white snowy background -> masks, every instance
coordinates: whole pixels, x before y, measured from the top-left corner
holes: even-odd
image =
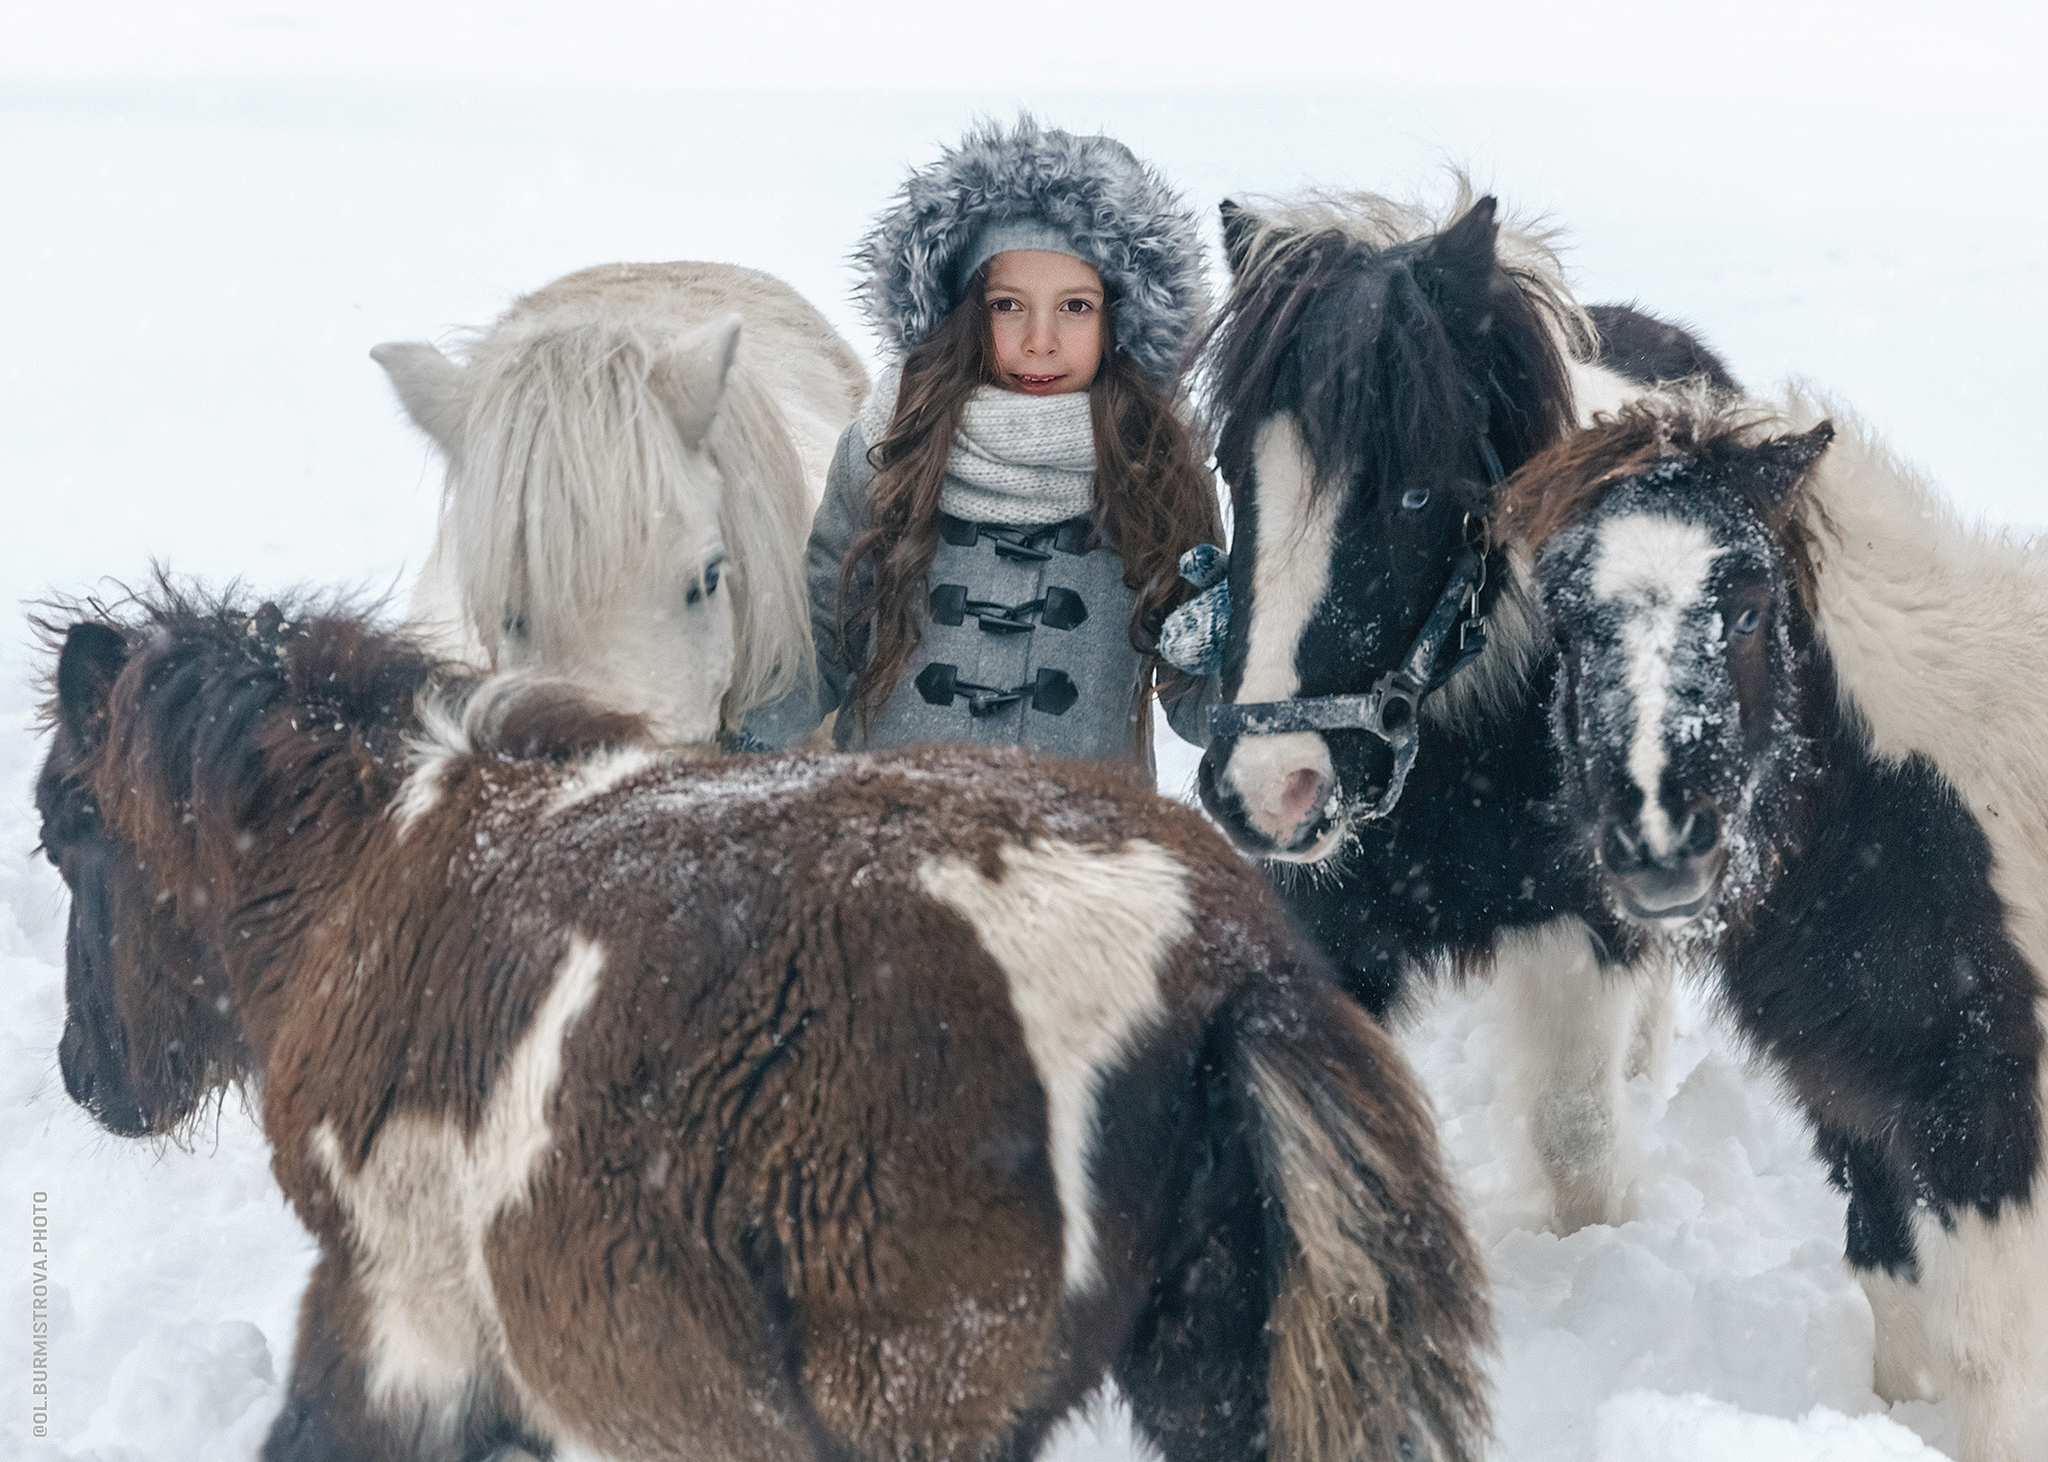
[[[694,257],[743,261],[787,278],[872,352],[849,302],[848,248],[903,172],[977,115],[1029,106],[1057,125],[1110,130],[1174,176],[1206,211],[1223,195],[1321,185],[1441,196],[1447,163],[1567,227],[1580,297],[1640,302],[1698,325],[1747,382],[1808,374],[1856,404],[1971,511],[2019,527],[2040,523],[2048,96],[2039,79],[2048,26],[2038,5],[1502,3],[1422,6],[1347,3],[734,6],[623,0],[568,6],[274,0],[46,5],[0,0],[0,602],[140,580],[153,558],[205,579],[403,588],[428,546],[439,481],[366,350],[490,319],[515,293],[600,260]],[[1532,1462],[1929,1458],[1954,1435],[1942,1407],[1885,1408],[1870,1391],[1871,1315],[1840,1263],[1842,1216],[1797,1121],[1696,998],[1687,1005],[1668,1079],[1633,1092],[1650,1138],[1637,1222],[1559,1240],[1525,1227],[1530,1196],[1506,1160],[1515,1115],[1494,1102],[1500,1016],[1482,995],[1444,997],[1406,1040],[1431,1087],[1497,1286],[1499,1459]],[[53,1055],[62,1018],[63,891],[33,849],[35,654],[13,607],[0,640],[0,1458],[235,1462],[252,1456],[279,1402],[310,1245],[274,1190],[259,1133],[235,1101],[186,1149],[103,1136],[65,1098]],[[56,1300],[48,1441],[28,1435],[29,1209],[48,1194]],[[1063,1458],[1124,1459],[1132,1446],[1113,1411],[1062,1436]]]

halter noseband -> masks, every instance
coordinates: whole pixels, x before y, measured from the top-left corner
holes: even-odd
[[[1431,611],[1396,669],[1381,676],[1367,693],[1304,697],[1268,702],[1212,705],[1207,712],[1207,731],[1212,738],[1361,729],[1385,741],[1393,752],[1393,770],[1384,793],[1363,815],[1369,820],[1383,819],[1394,811],[1417,759],[1419,744],[1418,714],[1421,701],[1480,655],[1486,645],[1486,624],[1479,600],[1486,581],[1485,554],[1475,540],[1472,515],[1464,518],[1464,535],[1445,583]],[[1483,394],[1478,398],[1479,453],[1491,487],[1504,480],[1503,464],[1489,437],[1488,402]],[[1455,636],[1456,649],[1446,663],[1446,651]]]

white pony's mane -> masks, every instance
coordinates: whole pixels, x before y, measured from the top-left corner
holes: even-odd
[[[711,502],[712,476],[693,464],[659,385],[680,321],[649,315],[644,308],[592,299],[511,318],[470,338],[465,351],[472,381],[446,524],[464,571],[467,614],[483,644],[493,643],[508,605],[523,605],[536,652],[545,663],[568,663],[576,647],[559,643],[564,627],[588,624],[625,584],[675,573],[683,566],[660,561],[672,538],[660,531],[663,517],[680,513],[686,522],[715,511],[728,558],[735,626],[735,668],[723,720],[735,726],[748,710],[808,685],[816,673],[801,564],[810,510],[797,448],[774,398],[749,365],[744,343],[704,446],[723,488]]]

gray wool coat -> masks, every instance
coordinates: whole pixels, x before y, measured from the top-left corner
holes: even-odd
[[[930,570],[931,602],[922,640],[900,682],[864,730],[851,714],[839,717],[833,737],[841,749],[869,749],[932,742],[1022,746],[1068,759],[1130,762],[1135,754],[1133,706],[1143,660],[1128,639],[1135,592],[1124,584],[1122,557],[1108,544],[1087,548],[1087,518],[1035,527],[974,524],[942,515],[942,536]],[[749,739],[778,749],[808,734],[847,699],[864,646],[843,647],[838,628],[838,587],[842,564],[866,517],[875,474],[858,420],[840,438],[807,547],[806,572],[819,681],[816,693],[800,693],[751,712],[744,726]],[[1167,707],[1169,722],[1181,737],[1196,745],[1209,687],[1194,685]]]

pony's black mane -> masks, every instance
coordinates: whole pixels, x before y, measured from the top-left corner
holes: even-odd
[[[128,648],[119,691],[139,710],[122,745],[107,750],[135,773],[148,763],[154,792],[174,807],[203,801],[235,817],[259,781],[263,756],[256,731],[265,715],[281,702],[292,705],[295,723],[321,731],[336,748],[397,776],[406,762],[406,736],[418,726],[413,702],[441,668],[437,660],[397,631],[374,623],[375,608],[339,596],[289,595],[252,604],[238,584],[216,591],[175,581],[161,571],[153,584],[112,603],[48,601],[32,622],[45,642],[58,646],[76,625],[91,624],[119,635]],[[60,716],[54,672],[43,719],[54,724]]]
[[[1355,479],[1416,482],[1434,476],[1471,511],[1485,511],[1489,486],[1471,473],[1479,405],[1468,385],[1476,358],[1492,442],[1502,459],[1514,465],[1557,439],[1568,425],[1569,386],[1559,345],[1556,298],[1531,272],[1495,262],[1478,300],[1447,298],[1434,248],[1442,234],[1377,248],[1333,225],[1294,233],[1255,253],[1209,331],[1208,405],[1215,422],[1219,467],[1233,487],[1247,479],[1257,430],[1275,412],[1292,412],[1324,491]]]

